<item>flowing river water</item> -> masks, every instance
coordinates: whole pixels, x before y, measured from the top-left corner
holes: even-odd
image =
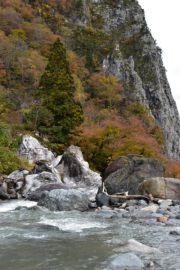
[[[44,212],[24,210],[22,211],[13,211],[18,205],[31,207],[37,203],[20,200],[8,202],[0,203],[0,270],[71,270],[76,269],[81,270],[103,270],[114,258],[126,252],[121,245],[129,239],[133,239],[151,247],[157,248],[162,252],[151,254],[132,252],[141,258],[143,262],[153,261],[157,267],[162,266],[156,269],[180,269],[180,236],[168,235],[171,227],[155,222],[149,222],[142,223],[125,219],[115,220],[96,218],[94,212]],[[53,226],[44,226],[49,225],[58,226],[61,230],[52,230]]]

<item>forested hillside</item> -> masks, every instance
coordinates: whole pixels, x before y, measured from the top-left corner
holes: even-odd
[[[34,136],[40,136],[53,151],[59,154],[71,143],[81,147],[85,158],[92,168],[102,173],[111,162],[120,156],[132,153],[151,158],[156,158],[167,164],[165,139],[162,133],[162,128],[158,125],[149,105],[135,98],[134,92],[137,90],[134,81],[120,78],[108,70],[106,61],[112,55],[123,58],[124,76],[127,78],[134,60],[138,72],[142,72],[143,67],[146,63],[151,64],[149,59],[136,59],[137,44],[142,33],[147,31],[147,26],[142,27],[138,34],[125,40],[121,37],[121,41],[117,44],[118,33],[114,30],[108,32],[102,9],[98,9],[94,1],[72,0],[3,0],[0,4],[0,120],[1,124],[0,145],[1,150],[0,159],[0,173],[8,173],[21,164],[11,155],[15,152],[15,148],[19,142],[20,135],[28,133]],[[50,54],[50,48],[59,37],[66,49],[65,53],[68,61],[75,89],[74,100],[81,103],[84,115],[84,121],[81,125],[70,132],[67,140],[57,140],[52,131],[47,132],[50,123],[47,119],[54,119],[55,115],[49,108],[44,106],[44,95],[40,88],[39,82],[45,70]],[[168,165],[167,174],[177,177],[179,173],[178,161],[170,161]],[[111,10],[119,4],[114,0],[105,0],[100,3]],[[149,83],[155,80],[151,71],[147,70],[142,76]],[[133,18],[125,25],[121,25],[121,32],[131,29],[135,23]],[[14,165],[4,169],[3,163],[9,159],[13,160]],[[123,0],[120,5],[136,5],[137,1]],[[59,63],[59,71],[61,74],[61,63]],[[131,59],[131,54],[135,60]]]

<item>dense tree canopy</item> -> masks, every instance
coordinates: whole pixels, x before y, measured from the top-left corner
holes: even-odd
[[[74,128],[80,125],[83,121],[83,113],[81,105],[79,101],[75,101],[74,96],[75,90],[73,77],[72,77],[68,62],[66,58],[66,51],[61,42],[59,38],[57,39],[49,51],[51,52],[48,63],[45,69],[45,72],[42,76],[40,80],[39,89],[36,95],[36,98],[42,99],[42,108],[46,108],[50,113],[51,117],[46,119],[40,124],[38,128],[42,131],[48,134],[49,140],[59,143],[67,144],[69,140],[69,135]]]

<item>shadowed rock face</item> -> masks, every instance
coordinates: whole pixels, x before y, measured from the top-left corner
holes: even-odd
[[[104,180],[112,173],[127,166],[127,165],[130,161],[143,157],[139,155],[134,155],[130,154],[132,155],[128,155],[124,157],[120,157],[111,163],[106,169],[104,174],[103,179]]]
[[[124,168],[120,169],[113,173],[108,176],[104,182],[105,186],[107,190],[108,194],[112,195],[118,192],[129,191],[129,194],[133,195],[134,194],[138,194],[138,185],[146,179],[154,177],[164,177],[165,175],[165,166],[157,160],[156,159],[138,158],[140,159],[133,160],[127,164]]]
[[[178,179],[171,178],[155,177],[157,178],[153,178],[145,180],[139,185],[138,190],[139,188],[139,193],[144,195],[147,194],[152,194],[152,196],[156,198],[169,199],[176,200],[180,200],[180,180]]]
[[[39,200],[41,196],[44,191],[49,191],[57,189],[63,189],[67,190],[70,189],[66,186],[62,184],[46,184],[48,185],[44,185],[39,188],[30,195],[27,199],[27,200],[34,201],[39,201]]]

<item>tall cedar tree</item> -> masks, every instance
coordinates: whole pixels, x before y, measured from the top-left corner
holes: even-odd
[[[49,139],[53,142],[67,145],[69,142],[69,135],[74,128],[80,125],[84,120],[82,107],[80,103],[75,101],[74,96],[75,89],[74,85],[74,81],[70,70],[68,61],[66,59],[66,50],[61,42],[59,38],[57,39],[50,49],[51,54],[50,55],[48,63],[45,69],[45,73],[41,76],[40,82],[39,89],[35,97],[42,100],[42,106],[49,111],[52,116],[49,120],[43,122],[39,128],[39,129],[48,135]]]

